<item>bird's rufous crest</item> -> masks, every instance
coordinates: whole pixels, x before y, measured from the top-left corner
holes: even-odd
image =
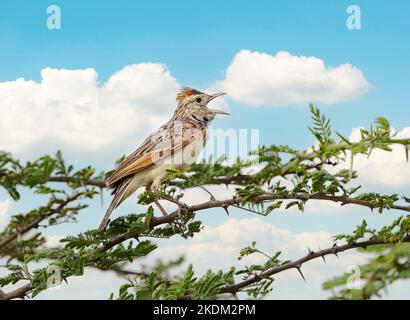
[[[196,89],[194,89],[189,87],[185,87],[180,90],[180,91],[177,95],[176,99],[179,104],[187,97],[193,95],[199,94],[203,94],[202,92]]]

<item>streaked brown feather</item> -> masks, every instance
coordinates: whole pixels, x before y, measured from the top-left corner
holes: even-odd
[[[109,220],[111,214],[116,207],[123,201],[123,197],[126,191],[132,180],[132,178],[126,178],[121,181],[117,186],[115,190],[114,196],[100,224],[98,229],[99,231],[103,231]]]

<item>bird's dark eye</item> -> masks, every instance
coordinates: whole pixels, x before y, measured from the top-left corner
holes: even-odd
[[[199,103],[203,100],[200,98],[196,98],[196,102]]]

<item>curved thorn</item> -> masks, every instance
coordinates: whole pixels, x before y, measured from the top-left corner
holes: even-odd
[[[296,266],[296,268],[301,276],[306,283],[306,280],[301,270],[301,266],[299,265],[300,266]]]

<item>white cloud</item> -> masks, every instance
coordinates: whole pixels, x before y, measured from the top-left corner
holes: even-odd
[[[0,201],[0,226],[4,225],[7,223],[8,217],[8,211],[11,205],[11,204],[10,200],[6,200],[4,201]]]
[[[324,61],[316,57],[294,56],[287,52],[281,51],[274,56],[264,53],[241,50],[234,58],[226,71],[225,79],[216,85],[223,90],[228,92],[230,97],[240,102],[253,106],[270,106],[305,105],[311,103],[332,104],[351,99],[364,94],[370,86],[361,70],[347,63],[336,67],[330,67],[325,65]]]
[[[406,161],[405,150],[403,146],[399,145],[391,145],[392,151],[390,152],[378,149],[373,150],[370,156],[359,154],[354,157],[353,169],[358,172],[358,181],[359,183],[363,182],[364,185],[371,184],[376,186],[393,187],[397,188],[410,185],[410,163]],[[410,138],[410,127],[407,127],[397,132],[396,138],[401,139]],[[349,136],[349,140],[353,142],[360,140],[360,128],[354,128]],[[330,167],[327,169],[331,172],[337,171],[343,168],[348,169],[350,168],[350,163],[348,161],[335,167]],[[347,159],[350,159],[350,153],[347,153]]]
[[[127,66],[115,73],[102,86],[98,82],[98,74],[94,69],[70,70],[46,68],[41,71],[41,81],[37,82],[30,80],[20,79],[0,83],[0,110],[2,114],[0,121],[0,148],[23,155],[36,149],[36,153],[53,152],[57,149],[93,152],[106,148],[134,146],[143,135],[161,125],[173,112],[178,84],[164,65],[156,63],[143,63]]]
[[[254,240],[270,241],[275,240],[283,241],[290,239],[290,231],[286,229],[281,229],[259,218],[249,218],[239,219],[229,218],[226,222],[216,227],[212,227],[206,226],[203,231],[196,236],[194,240],[199,241],[211,240],[223,244],[239,244],[237,243],[248,244]]]

